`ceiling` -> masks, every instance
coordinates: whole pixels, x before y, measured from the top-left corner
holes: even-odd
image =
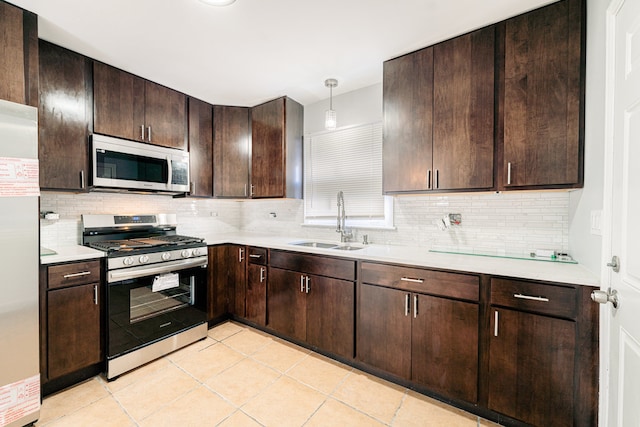
[[[304,105],[328,98],[329,89],[324,86],[325,78],[337,78],[339,82],[333,96],[381,82],[383,61],[547,4],[553,0],[293,0],[240,0],[226,8],[208,6],[197,0],[8,0],[39,15],[39,37],[104,62],[214,104],[252,106],[286,94]]]

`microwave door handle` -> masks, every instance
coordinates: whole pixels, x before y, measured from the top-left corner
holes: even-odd
[[[168,166],[168,167],[167,188],[171,188],[172,180],[172,164],[171,157],[167,156],[166,158]]]

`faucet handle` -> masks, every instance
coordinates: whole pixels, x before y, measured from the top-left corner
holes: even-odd
[[[364,245],[368,245],[369,243],[368,239],[368,235],[367,234],[363,234],[362,237],[362,244]]]

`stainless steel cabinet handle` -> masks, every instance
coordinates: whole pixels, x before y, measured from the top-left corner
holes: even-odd
[[[81,189],[84,189],[85,187],[85,179],[84,170],[81,170],[80,173],[80,183]]]
[[[140,126],[141,134],[140,139],[143,140],[145,139],[144,132],[145,132],[145,128],[144,124]]]
[[[253,196],[254,194],[254,187],[253,183],[250,187],[250,196]]]
[[[97,305],[98,305],[98,285],[94,285],[94,304]]]
[[[414,278],[405,277],[401,277],[401,281],[416,283],[424,283],[424,279]]]
[[[435,182],[435,188],[438,189],[439,187],[439,171],[440,170],[436,169],[435,174],[436,177]]]
[[[89,271],[83,271],[83,272],[67,274],[62,277],[65,278],[72,278],[77,277],[90,275],[92,273]]]
[[[301,275],[300,280],[300,291],[301,293],[304,292],[304,275]]]
[[[308,276],[306,276],[305,281],[305,292],[308,294],[310,290],[310,277]]]
[[[257,254],[250,254],[249,257],[252,258],[261,258],[261,255]]]
[[[405,296],[405,316],[409,316],[410,308],[410,296],[411,295],[407,294]]]
[[[549,299],[545,297],[537,296],[532,296],[520,294],[513,294],[514,298],[529,300],[544,302],[549,302]]]
[[[240,263],[244,261],[244,248],[239,248],[239,261]]]
[[[416,293],[413,300],[414,304],[413,310],[414,318],[417,318],[418,312],[418,296]]]
[[[427,179],[427,189],[431,189],[431,170],[428,170]]]
[[[510,185],[511,183],[511,162],[508,162],[507,177],[507,184]]]
[[[247,194],[247,184],[244,184],[244,195],[246,198]]]
[[[151,142],[152,141],[151,132],[151,126],[148,126],[147,129],[147,138],[148,142]]]
[[[498,311],[495,311],[494,314],[494,336],[497,337],[498,335],[498,327],[499,315]]]
[[[260,267],[260,283],[262,283],[265,279],[265,269],[264,267]]]

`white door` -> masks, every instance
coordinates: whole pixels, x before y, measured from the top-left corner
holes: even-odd
[[[606,356],[608,345],[609,361],[609,372],[606,408],[601,414],[607,414],[600,424],[611,426],[640,426],[640,0],[612,0],[607,16],[607,115],[606,122],[607,152],[605,202],[611,226],[610,235],[605,237],[605,253],[610,259],[616,255],[619,259],[619,272],[609,267],[604,277],[604,283],[618,294],[619,306],[616,310],[609,303],[603,312],[604,325],[608,325],[608,344],[606,331],[603,335]]]

